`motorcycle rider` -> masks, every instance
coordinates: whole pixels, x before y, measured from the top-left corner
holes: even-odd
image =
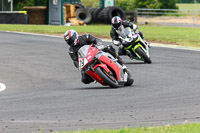
[[[90,34],[86,34],[79,36],[78,37],[78,33],[75,30],[71,29],[72,30],[67,30],[64,35],[64,38],[66,42],[70,47],[69,48],[69,54],[76,68],[78,68],[78,55],[77,53],[80,48],[85,45],[91,45],[89,44],[98,45],[102,45],[103,47],[102,40],[95,37]],[[112,45],[108,45],[102,48],[104,49],[101,49],[105,52],[109,52],[113,57],[117,58],[119,64],[123,65],[123,61],[122,60],[118,55],[114,48],[113,49]],[[81,71],[82,77],[82,82],[86,84],[88,84],[94,81],[92,78],[83,71]]]
[[[134,32],[139,34],[142,38],[143,39],[144,39],[143,34],[143,33],[139,31],[137,25],[130,22],[126,20],[122,20],[119,16],[114,16],[111,21],[112,27],[110,31],[110,35],[112,39],[113,44],[117,46],[119,46],[118,54],[121,55],[126,55],[126,51],[124,50],[123,45],[122,46],[119,38],[119,34],[124,28],[129,27],[134,30]],[[144,40],[147,44],[150,48],[150,44]]]

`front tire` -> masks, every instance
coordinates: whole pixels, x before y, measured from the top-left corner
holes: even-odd
[[[151,60],[142,49],[141,47],[137,47],[135,51],[136,51],[136,53],[140,55],[144,60],[145,63],[151,64],[153,62]]]
[[[103,70],[99,67],[98,66],[95,70],[95,72],[102,80],[102,81],[108,85],[113,88],[118,88],[119,86],[118,87],[118,83],[115,79],[115,81],[110,78],[109,77],[106,73],[105,75],[105,71],[104,73]]]

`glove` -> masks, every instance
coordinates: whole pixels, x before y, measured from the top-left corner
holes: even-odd
[[[98,39],[97,44],[96,42],[96,47],[100,50],[104,49],[105,45],[104,47],[102,40]]]
[[[138,30],[138,28],[136,24],[133,24],[133,30],[136,31]]]
[[[117,46],[119,46],[121,44],[120,41],[114,40],[113,39],[113,44]]]
[[[101,39],[97,39],[96,44],[99,45],[103,45],[103,43]]]

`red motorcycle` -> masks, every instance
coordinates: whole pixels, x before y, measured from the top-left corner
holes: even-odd
[[[122,67],[113,56],[109,53],[103,51],[98,47],[102,47],[104,45],[100,46],[86,45],[79,49],[78,53],[79,69],[85,72],[92,78],[98,82],[103,85],[108,85],[113,88],[116,88],[122,85],[126,86],[130,86],[132,85],[134,80],[130,77],[130,73],[128,72],[126,68]]]

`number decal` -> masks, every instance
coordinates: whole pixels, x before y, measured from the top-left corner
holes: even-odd
[[[83,69],[82,68],[88,63],[88,60],[85,58],[79,58],[79,68]]]

